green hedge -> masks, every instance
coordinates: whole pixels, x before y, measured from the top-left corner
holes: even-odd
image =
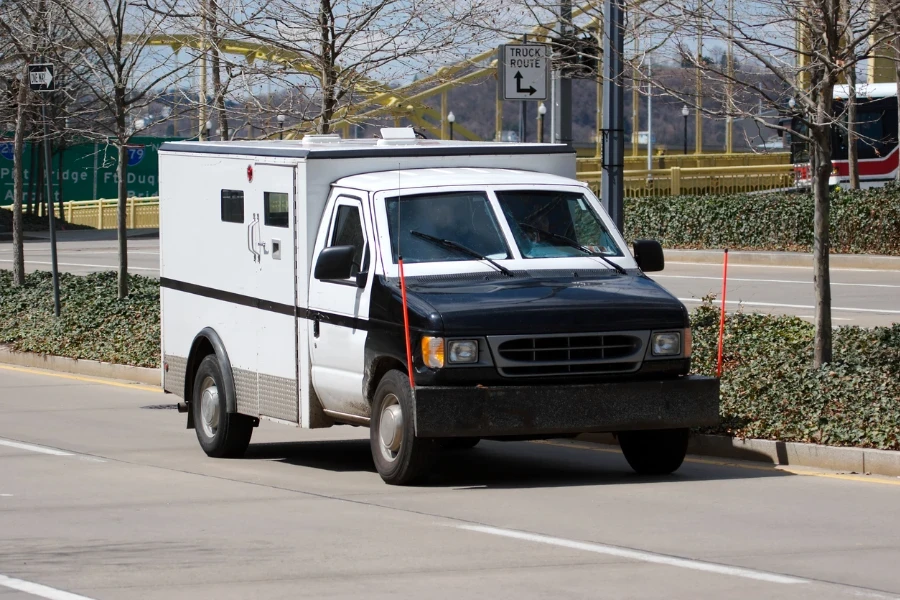
[[[813,199],[809,193],[781,192],[769,194],[720,196],[686,196],[625,200],[625,239],[656,239],[666,248],[794,251],[811,252],[813,240]],[[849,192],[836,191],[832,194],[831,211],[832,252],[841,253],[900,255],[900,188],[890,185],[883,188]]]
[[[722,384],[722,425],[702,431],[745,437],[900,450],[900,325],[869,329],[842,326],[835,331],[834,362],[820,369],[811,368],[813,327],[800,318],[740,313],[727,317],[724,373]],[[0,341],[18,350],[158,368],[160,335],[159,286],[157,280],[131,275],[131,296],[120,302],[116,297],[116,273],[110,272],[81,276],[61,274],[62,318],[53,318],[51,277],[47,272],[30,273],[24,288],[13,288],[10,271],[0,271]],[[693,311],[694,372],[711,375],[715,372],[719,311],[707,302]]]
[[[742,437],[900,450],[900,326],[871,328],[841,327],[835,330],[833,363],[818,369],[812,369],[813,325],[795,317],[737,313],[726,320],[724,355],[724,372],[721,384],[721,426],[703,431]],[[694,355],[693,366],[695,372],[710,375],[715,374],[719,310],[707,304],[693,310]]]
[[[82,276],[60,273],[61,318],[54,318],[51,274],[45,271],[28,274],[25,287],[13,287],[11,271],[0,270],[0,343],[7,344],[15,350],[148,367],[160,367],[160,309],[158,281],[137,275],[130,276],[130,296],[124,300],[117,300],[117,275],[113,271]]]

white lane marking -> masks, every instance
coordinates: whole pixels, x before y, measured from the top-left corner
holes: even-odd
[[[813,281],[782,280],[772,279],[734,278],[729,277],[727,281],[766,283],[798,284],[807,285],[813,285]],[[900,289],[900,285],[889,284],[845,283],[840,283],[832,282],[831,286],[867,287]],[[676,275],[653,275],[652,278],[689,279],[695,279],[721,281],[722,277],[700,276]]]
[[[74,454],[69,452],[47,447],[28,444],[0,438],[0,446],[5,446],[17,449],[39,453],[56,456],[74,456]]]
[[[812,259],[810,259],[811,266],[779,265],[746,264],[734,263],[730,263],[728,267],[745,268],[782,269],[812,269]],[[867,272],[890,273],[898,273],[897,269],[870,269],[852,268],[830,267],[831,271]],[[705,263],[683,261],[665,260],[666,264],[690,265],[704,267],[722,267],[722,263],[711,262]]]
[[[702,561],[602,544],[584,542],[486,526],[470,525],[456,525],[461,529],[515,539],[551,545],[662,565],[708,572],[780,584],[797,584],[810,583],[807,579]]]
[[[56,589],[51,587],[6,576],[0,574],[0,585],[8,588],[51,600],[93,600],[84,596]]]
[[[744,301],[726,301],[726,305],[732,304],[737,305],[768,307],[778,308],[815,309],[815,306],[788,304]],[[836,310],[852,312],[880,313],[885,314],[900,314],[900,310],[876,309],[837,307],[832,307],[832,310]],[[692,298],[678,298],[680,302],[702,303],[702,299]],[[718,301],[713,304],[720,304]]]
[[[13,494],[4,493],[0,493],[0,497],[13,497]]]
[[[65,263],[59,262],[57,266],[75,267],[98,268],[109,269],[113,270],[117,268],[116,265],[101,265],[93,264],[71,263]],[[40,261],[26,260],[26,266],[31,265],[52,265],[52,262],[48,261]],[[159,268],[149,268],[135,267],[129,265],[129,270],[158,272]],[[13,262],[12,260],[0,259],[0,262]]]
[[[810,319],[814,319],[816,317],[813,315],[797,315],[798,318]],[[832,316],[832,320],[837,320],[850,321],[854,319],[850,318],[844,318]]]

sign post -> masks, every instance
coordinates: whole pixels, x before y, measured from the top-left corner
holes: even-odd
[[[52,168],[49,136],[46,111],[46,101],[41,101],[41,113],[43,125],[43,143],[45,154],[46,176],[46,195],[47,199],[51,250],[51,262],[55,316],[60,317],[59,275],[58,270],[54,201],[52,195],[52,186],[51,182]],[[54,78],[54,65],[45,63],[28,65],[29,82],[31,90],[40,93],[52,92],[56,90]]]

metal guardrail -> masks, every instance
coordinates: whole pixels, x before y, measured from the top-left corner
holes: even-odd
[[[639,170],[624,170],[624,187],[625,197],[632,198],[676,196],[686,194],[726,194],[743,193],[792,187],[794,183],[794,169],[792,164],[775,165],[702,168],[686,168],[674,167],[667,169]],[[587,171],[576,174],[579,180],[599,186],[602,171]]]
[[[115,229],[117,225],[118,199],[100,199],[96,200],[63,202],[65,221],[72,224],[88,226],[98,229]],[[131,197],[127,199],[126,210],[126,227],[130,229],[159,228],[159,197]],[[38,204],[38,216],[44,216],[45,204]],[[54,207],[58,212],[58,205],[54,203]]]

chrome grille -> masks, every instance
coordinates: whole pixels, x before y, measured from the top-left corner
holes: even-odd
[[[524,336],[489,336],[489,340],[500,374],[506,376],[537,376],[633,372],[640,367],[650,332],[611,332],[556,335]]]

